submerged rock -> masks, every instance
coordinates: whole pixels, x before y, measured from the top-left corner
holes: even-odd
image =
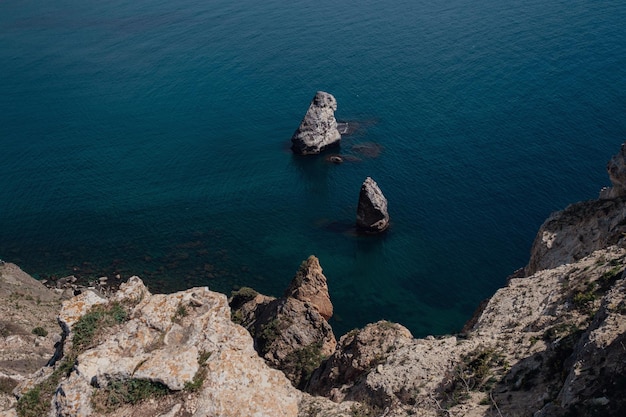
[[[383,149],[382,145],[372,142],[363,142],[365,143],[354,144],[351,150],[363,156],[370,158],[377,158],[381,153]]]
[[[335,97],[326,92],[318,91],[312,101],[307,112],[298,128],[291,138],[292,144],[291,148],[294,153],[303,155],[312,154],[318,154],[325,149],[329,147],[338,145],[341,139],[341,135],[337,128],[337,122],[334,116],[334,112],[337,108],[337,103]]]
[[[387,207],[387,200],[375,181],[371,177],[367,177],[362,186],[360,192],[357,210],[357,228],[362,231],[370,233],[379,233],[385,231],[389,225],[389,217]]]
[[[326,158],[326,160],[329,162],[336,164],[340,164],[344,162],[344,158],[340,155],[331,155]]]

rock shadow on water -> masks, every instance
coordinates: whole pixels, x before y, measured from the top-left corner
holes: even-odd
[[[324,159],[328,164],[339,165],[346,162],[353,163],[361,162],[365,159],[374,159],[379,157],[382,153],[384,149],[384,146],[375,142],[361,142],[348,145],[344,143],[343,148],[345,150],[340,153],[335,153],[327,154]]]
[[[372,126],[378,123],[379,119],[377,118],[371,118],[367,119],[361,119],[357,120],[353,119],[352,120],[348,119],[337,120],[337,129],[340,133],[343,138],[351,136],[363,136],[367,131],[368,127]]]
[[[367,158],[378,158],[384,149],[384,147],[378,143],[374,142],[363,142],[361,143],[356,143],[351,146],[351,151],[357,154]]]
[[[358,250],[362,250],[369,251],[378,246],[391,235],[390,227],[383,233],[367,233],[359,230],[354,222],[342,220],[333,220],[326,218],[320,218],[315,223],[316,227],[335,234],[340,234],[350,238],[356,239]]]

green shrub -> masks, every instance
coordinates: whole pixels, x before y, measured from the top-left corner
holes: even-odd
[[[280,320],[276,318],[261,326],[261,331],[259,337],[260,342],[263,349],[270,346],[280,335]]]
[[[106,306],[100,305],[94,306],[89,312],[82,316],[72,328],[73,336],[73,348],[78,352],[83,351],[91,345],[98,331],[111,326],[122,323],[128,319],[128,314],[124,308],[118,303],[114,303]]]
[[[172,318],[173,323],[174,322],[179,322],[185,317],[189,314],[186,307],[182,303],[179,303],[175,312]]]
[[[201,351],[198,358],[198,364],[201,366],[194,376],[193,380],[185,383],[184,389],[189,392],[197,392],[202,386],[207,374],[206,363],[213,352]]]
[[[75,323],[72,329],[73,334],[71,351],[58,363],[55,369],[48,378],[38,384],[22,395],[18,401],[16,409],[19,417],[40,417],[49,413],[50,402],[57,387],[63,377],[67,377],[75,365],[77,356],[89,347],[97,335],[104,328],[127,320],[128,315],[124,308],[118,303],[95,306]]]
[[[107,412],[112,411],[126,404],[130,404],[135,405],[142,401],[153,398],[161,397],[171,392],[166,386],[160,383],[147,380],[133,379],[110,381],[106,387],[94,390],[91,400],[94,410]]]
[[[32,333],[38,336],[44,337],[48,335],[48,332],[42,327],[38,326],[38,327],[33,328]]]
[[[238,290],[231,292],[231,295],[229,303],[230,307],[234,310],[238,309],[242,306],[247,302],[255,298],[259,293],[253,289],[249,287],[243,287]]]
[[[502,355],[498,353],[492,348],[479,348],[474,351],[462,357],[462,362],[457,365],[442,390],[442,406],[448,408],[466,401],[470,398],[470,391],[490,392],[499,380],[497,373],[510,366]]]
[[[283,362],[283,369],[297,378],[296,384],[298,388],[302,389],[305,387],[313,373],[320,365],[324,359],[324,357],[321,353],[322,343],[314,343],[290,353],[286,356]]]
[[[62,377],[67,376],[75,364],[76,356],[72,355],[68,355],[58,364],[56,368],[48,378],[41,382],[25,393],[20,398],[17,403],[16,410],[19,417],[40,417],[48,414],[50,406],[50,402],[57,387]]]

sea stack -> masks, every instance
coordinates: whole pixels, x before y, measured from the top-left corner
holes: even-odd
[[[337,102],[334,96],[328,93],[322,91],[318,91],[312,101],[300,125],[291,138],[292,144],[291,148],[294,153],[303,155],[318,154],[325,149],[330,147],[339,145],[341,136],[337,128],[337,122],[334,116],[337,106]]]
[[[357,210],[357,221],[356,223],[358,230],[368,233],[380,233],[385,231],[389,226],[389,218],[387,206],[387,200],[375,181],[371,177],[367,177],[361,187]]]
[[[601,190],[600,197],[602,199],[609,199],[626,196],[626,143],[623,143],[619,153],[613,156],[607,165],[607,169],[611,182],[613,186]]]

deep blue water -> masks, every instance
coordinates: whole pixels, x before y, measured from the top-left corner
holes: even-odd
[[[54,1],[4,0],[0,5],[0,257],[41,278],[74,273],[85,276],[140,275],[153,290],[171,291],[201,284],[226,293],[238,284],[279,296],[304,258],[317,254],[328,278],[336,315],[332,322],[337,334],[380,318],[401,322],[417,336],[458,331],[480,301],[505,283],[506,276],[526,263],[535,232],[549,213],[576,201],[595,198],[600,188],[609,183],[604,166],[626,137],[626,2],[619,0],[487,0],[237,1],[214,0]],[[323,157],[297,158],[288,151],[289,140],[317,89],[333,93],[338,101],[337,119],[359,122],[360,129],[342,141],[341,153],[359,159],[339,165],[327,164]],[[359,189],[366,176],[373,176],[387,197],[393,226],[384,237],[357,237],[352,231]],[[382,149],[378,156],[360,153],[357,145],[374,144]]]

